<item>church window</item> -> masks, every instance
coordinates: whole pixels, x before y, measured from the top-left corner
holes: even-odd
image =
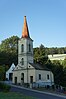
[[[29,43],[29,52],[31,52],[31,45]]]
[[[39,80],[41,80],[41,74],[39,74]]]
[[[22,43],[21,47],[21,51],[24,52],[24,45]]]
[[[21,64],[24,65],[24,58],[22,58],[22,60]]]
[[[49,75],[48,73],[47,78],[49,81]]]

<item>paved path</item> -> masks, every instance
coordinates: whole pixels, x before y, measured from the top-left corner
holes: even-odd
[[[10,85],[12,86],[11,90],[13,93],[13,91],[17,92],[30,96],[35,97],[37,99],[66,99],[66,96],[59,95],[51,93],[39,91],[35,90],[22,87],[14,85]]]

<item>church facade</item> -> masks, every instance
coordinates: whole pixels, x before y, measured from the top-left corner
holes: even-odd
[[[41,87],[42,84],[43,86],[48,85],[50,86],[54,84],[54,80],[53,73],[49,70],[46,68],[44,68],[38,64],[35,64],[33,61],[33,41],[30,37],[27,23],[26,16],[24,16],[24,24],[22,32],[22,36],[18,42],[18,64],[13,71],[13,83],[16,84],[22,84],[20,85],[27,84],[32,84],[37,85],[38,83]]]

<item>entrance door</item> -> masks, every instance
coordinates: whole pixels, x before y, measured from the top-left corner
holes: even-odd
[[[30,76],[30,83],[33,83],[33,76]]]
[[[17,84],[17,77],[13,78],[15,79],[15,84]]]
[[[23,85],[24,81],[24,73],[21,73],[21,82]]]
[[[13,73],[9,73],[9,80],[13,81],[12,80],[12,77]]]

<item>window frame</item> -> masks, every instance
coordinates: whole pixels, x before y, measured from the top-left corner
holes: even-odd
[[[28,48],[29,48],[29,52],[31,52],[31,45],[29,43]]]
[[[41,80],[41,74],[39,74],[39,80]]]
[[[21,47],[21,52],[24,52],[24,44],[22,44]]]
[[[24,58],[22,58],[21,61],[21,65],[24,65]]]
[[[50,78],[48,73],[47,76],[47,80],[51,79]]]

